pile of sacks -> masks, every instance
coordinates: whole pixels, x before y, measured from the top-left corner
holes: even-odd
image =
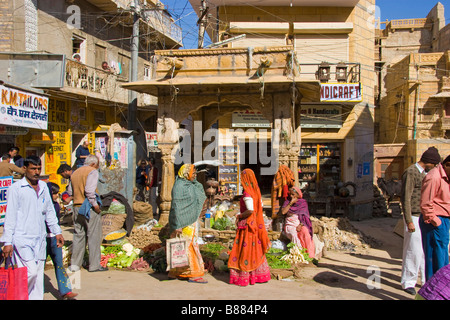
[[[312,216],[311,220],[314,232],[317,236],[324,244],[326,250],[350,251],[353,252],[367,249],[370,247],[378,247],[382,244],[377,240],[362,233],[353,226],[347,218],[341,217],[337,218],[321,217],[320,219]]]

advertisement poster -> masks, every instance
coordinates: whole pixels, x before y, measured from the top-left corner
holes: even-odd
[[[146,132],[146,138],[147,148],[148,152],[153,152],[158,151],[157,133],[155,132]]]
[[[7,204],[7,193],[9,188],[12,184],[13,183],[13,179],[12,175],[7,177],[0,177],[0,226],[4,225],[5,216]]]
[[[71,134],[68,132],[52,132],[53,144],[47,146],[45,162],[45,172],[49,173],[49,181],[56,183],[61,186],[64,184],[62,176],[56,174],[57,170],[61,164],[66,163],[70,165],[71,160],[70,157],[71,151],[70,147],[71,143]]]

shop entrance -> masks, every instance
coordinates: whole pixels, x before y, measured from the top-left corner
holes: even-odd
[[[247,141],[240,143],[240,149],[245,151],[245,159],[242,159],[240,166],[241,173],[245,169],[249,168],[254,171],[263,198],[270,198],[272,182],[273,182],[274,175],[268,175],[264,174],[263,168],[267,168],[270,167],[270,163],[262,163],[262,157],[270,157],[273,153],[272,145],[270,141],[267,141],[266,150],[260,150],[261,145],[259,141],[249,142]]]

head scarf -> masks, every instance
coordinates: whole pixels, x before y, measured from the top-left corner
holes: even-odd
[[[264,221],[260,190],[254,173],[251,169],[244,169],[241,174],[241,183],[245,192],[253,199],[253,213],[246,219],[247,223],[247,227],[244,229],[239,229],[236,235],[235,242],[233,246],[228,264],[229,268],[237,269],[243,271],[249,272],[255,270],[264,262],[265,254],[270,247],[270,243]]]
[[[275,218],[279,212],[281,204],[287,199],[288,195],[288,191],[290,186],[294,185],[295,181],[294,173],[292,171],[288,166],[284,165],[280,165],[278,170],[274,177],[272,184],[271,196],[272,214],[272,218]]]
[[[300,199],[304,196],[303,195],[301,189],[299,187],[293,186],[292,189],[294,189],[298,195]]]
[[[178,174],[178,176],[183,179],[191,180],[195,167],[193,164],[185,164],[179,169]]]

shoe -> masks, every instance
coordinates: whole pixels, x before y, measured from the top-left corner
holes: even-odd
[[[62,298],[65,300],[74,300],[74,299],[78,294],[76,293],[70,292],[64,295],[63,296]]]
[[[189,277],[188,282],[193,283],[197,283],[204,284],[208,283],[208,281],[202,278],[190,278]]]
[[[108,268],[106,267],[100,267],[99,269],[93,270],[89,270],[89,272],[93,272],[104,271],[108,271]]]
[[[411,287],[404,289],[404,291],[412,295],[416,295],[416,291],[415,288]]]
[[[80,267],[78,266],[72,265],[68,267],[68,270],[71,272],[75,272],[80,271]]]

